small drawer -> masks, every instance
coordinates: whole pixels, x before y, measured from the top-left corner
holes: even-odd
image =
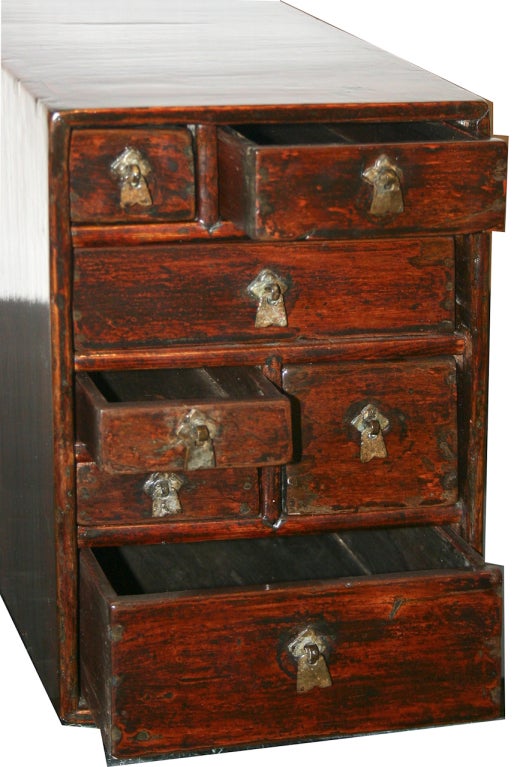
[[[78,350],[143,346],[154,347],[170,343],[248,341],[297,337],[314,338],[351,334],[402,331],[451,331],[454,326],[454,247],[452,238],[436,238],[314,243],[209,243],[206,250],[195,245],[155,246],[148,248],[77,250],[75,254],[74,309],[75,344]],[[149,280],[143,279],[147,269]]]
[[[101,471],[94,462],[79,462],[77,466],[77,522],[83,526],[153,524],[171,522],[256,519],[259,515],[259,493],[257,469],[253,467],[216,469],[197,471],[157,471],[145,474],[117,474]]]
[[[446,124],[424,123],[397,123],[384,125],[259,125],[225,128],[219,132],[219,169],[221,213],[255,239],[353,236],[370,234],[420,232],[467,232],[504,228],[507,145],[502,140],[477,138]]]
[[[292,398],[295,449],[293,459],[286,468],[286,512],[290,515],[401,510],[404,518],[406,509],[422,509],[429,514],[434,506],[453,504],[458,500],[457,390],[455,361],[451,357],[416,361],[298,365],[286,365],[283,376],[283,388]]]
[[[77,412],[78,438],[85,443],[100,470],[112,473],[129,473],[258,466],[284,463],[291,457],[291,417],[289,400],[255,368],[201,368],[168,370],[126,371],[77,375]]]
[[[73,132],[70,153],[70,196],[71,218],[74,223],[125,223],[193,220],[195,213],[195,176],[192,134],[186,127],[179,127],[168,130],[147,129],[78,130]]]
[[[94,549],[81,550],[80,616],[81,685],[110,757],[122,759],[213,751],[224,749],[494,718],[502,715],[501,667],[502,579],[501,569],[485,564],[441,530],[423,527],[317,536]]]

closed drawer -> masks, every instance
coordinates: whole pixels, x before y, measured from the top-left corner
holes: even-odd
[[[80,635],[82,691],[102,732],[107,752],[116,758],[144,758],[154,755],[203,751],[492,718],[501,715],[501,571],[461,552],[444,532],[427,528],[294,538],[81,550]]]
[[[446,124],[424,123],[411,124],[399,123],[383,125],[327,125],[245,126],[219,130],[219,156],[221,213],[256,239],[328,237],[419,231],[471,232],[504,227],[507,144],[500,140],[475,138]]]
[[[295,441],[294,457],[286,468],[286,510],[289,515],[377,511],[412,508],[430,511],[435,506],[456,503],[458,496],[457,473],[457,391],[455,363],[452,357],[415,361],[297,365],[286,365],[283,376],[284,389],[292,399]]]
[[[351,334],[433,330],[450,331],[454,326],[454,248],[452,238],[381,240],[339,243],[208,243],[207,248],[184,244],[167,247],[79,250],[75,252],[74,305],[75,346],[79,350],[163,345],[190,342],[276,339],[298,337],[313,338]]]
[[[169,130],[145,129],[80,130],[73,132],[70,153],[70,204],[72,221],[76,223],[122,223],[193,220],[195,213],[195,177],[192,135],[186,127],[177,127]]]
[[[289,401],[255,368],[201,368],[199,369],[127,371],[77,375],[77,419],[79,439],[85,443],[99,468],[110,473],[130,473],[204,469],[279,464],[289,460],[291,453],[291,418]]]
[[[87,526],[154,524],[168,522],[256,519],[259,514],[259,493],[257,468],[239,468],[211,469],[199,471],[159,471],[137,474],[118,474],[101,471],[94,462],[80,462],[77,466],[77,517],[79,524]]]

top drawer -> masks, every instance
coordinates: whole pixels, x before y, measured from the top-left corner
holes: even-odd
[[[123,223],[192,220],[195,214],[195,190],[194,163],[191,132],[185,126],[169,129],[139,129],[81,130],[73,132],[70,153],[70,170],[71,182],[70,193],[71,219],[77,223]]]
[[[507,144],[497,139],[478,139],[445,124],[398,124],[379,125],[264,125],[222,129],[219,134],[220,199],[222,216],[231,219],[255,239],[321,237],[426,231],[471,232],[504,227]]]

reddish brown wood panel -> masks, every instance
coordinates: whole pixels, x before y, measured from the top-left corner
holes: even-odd
[[[77,350],[214,341],[250,340],[254,342],[287,339],[298,336],[313,338],[383,331],[452,330],[454,320],[454,265],[452,240],[448,238],[389,240],[339,243],[305,243],[263,244],[232,242],[223,244],[158,246],[139,248],[77,250],[75,254],[74,320]],[[259,300],[249,292],[250,283],[265,269],[270,269],[284,284],[282,289],[287,326],[255,327]]]
[[[243,395],[229,399],[224,391],[217,397],[192,394],[179,398],[178,392],[168,399],[156,395],[148,399],[109,401],[85,373],[77,376],[77,413],[79,438],[84,442],[100,469],[113,473],[135,473],[143,471],[171,471],[185,469],[190,461],[190,449],[182,431],[182,425],[197,411],[207,431],[207,439],[212,443],[213,463],[206,466],[220,468],[280,464],[289,460],[292,452],[290,404],[288,398],[280,394],[271,383],[261,376],[261,389],[252,396]],[[250,367],[247,375],[257,375]]]
[[[286,366],[283,377],[285,390],[291,395],[294,421],[295,458],[286,468],[286,509],[289,514],[322,514],[343,511],[361,512],[388,507],[417,507],[456,502],[458,496],[457,475],[457,401],[455,363],[449,358],[434,360],[399,362]],[[352,423],[368,404],[374,405],[387,421],[386,429],[379,421],[386,454],[362,463],[361,433]]]
[[[73,132],[70,153],[70,196],[71,218],[75,223],[90,222],[111,223],[140,221],[189,220],[195,216],[195,178],[193,148],[191,134],[187,128],[153,129],[132,128],[109,130],[78,130]],[[121,202],[121,189],[119,180],[112,176],[111,166],[127,147],[138,150],[151,169],[144,176],[152,204],[148,205],[135,204],[123,206]]]
[[[113,683],[105,688],[105,707],[99,718],[107,748],[117,757],[123,758],[322,737],[498,717],[501,713],[501,664],[499,659],[501,629],[500,572],[492,567],[475,572],[426,573],[352,579],[294,586],[278,586],[186,596],[173,594],[111,598],[110,641],[101,664],[110,663]],[[303,693],[296,693],[296,666],[287,649],[292,639],[306,626],[313,626],[328,639],[327,662],[333,685]],[[101,577],[87,550],[82,553],[84,589],[93,600],[89,579]],[[87,674],[99,674],[92,650],[85,648],[83,662]],[[93,626],[86,620],[84,639],[89,646]]]
[[[235,133],[219,131],[219,170],[221,215],[239,225],[254,239],[352,236],[417,232],[474,232],[483,229],[501,229],[504,225],[507,144],[497,139],[471,139],[421,143],[308,145],[288,146],[260,146]],[[372,214],[373,186],[366,182],[363,173],[384,155],[401,170],[402,212],[381,216]]]
[[[259,513],[259,498],[257,470],[249,469],[214,469],[191,472],[178,472],[179,485],[178,493],[180,509],[172,514],[153,517],[153,499],[144,488],[150,474],[118,475],[101,472],[93,462],[77,464],[77,518],[80,525],[139,524],[152,524],[156,525],[172,522],[177,526],[192,521],[255,519]]]

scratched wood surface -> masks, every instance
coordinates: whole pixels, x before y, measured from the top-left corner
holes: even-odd
[[[276,742],[357,732],[394,729],[436,722],[448,723],[493,718],[500,713],[501,664],[499,658],[501,611],[498,591],[502,571],[487,566],[474,569],[436,570],[443,557],[430,548],[432,572],[400,572],[394,575],[360,575],[357,562],[347,561],[347,550],[354,559],[359,553],[355,546],[344,541],[341,557],[331,556],[322,542],[308,567],[316,580],[258,586],[238,585],[225,589],[145,594],[133,560],[128,561],[141,583],[129,584],[131,595],[116,596],[89,549],[82,552],[82,670],[86,690],[109,752],[121,758]],[[308,625],[326,638],[325,657],[333,684],[302,694],[296,693],[296,665],[288,650],[289,643]],[[126,566],[117,562],[117,570],[103,551],[102,563],[120,590],[128,585],[119,579]],[[319,571],[325,573],[325,561],[335,572],[345,568],[349,576],[318,581]],[[151,573],[165,568],[150,565],[143,571],[149,582]],[[229,566],[242,567],[241,558],[234,553]],[[284,556],[279,552],[271,558],[280,561]],[[174,565],[179,571],[185,559]],[[296,557],[293,564],[302,567]]]

